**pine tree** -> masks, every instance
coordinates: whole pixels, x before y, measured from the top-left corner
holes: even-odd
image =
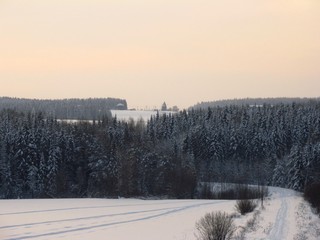
[[[0,135],[0,181],[1,185],[0,189],[1,189],[2,196],[0,195],[1,198],[11,198],[12,196],[12,178],[10,164],[7,151],[7,145],[6,140],[5,140],[3,135]]]
[[[287,182],[288,172],[286,166],[287,159],[285,158],[283,159],[277,159],[277,162],[275,168],[273,172],[272,183],[273,186],[285,187],[287,186]]]

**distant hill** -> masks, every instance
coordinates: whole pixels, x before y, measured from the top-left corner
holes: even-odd
[[[16,98],[4,97],[0,97],[0,111],[4,109],[11,109],[22,112],[36,111],[36,112],[40,111],[54,116],[59,119],[70,119],[89,120],[93,120],[106,115],[111,117],[111,113],[110,110],[120,109],[127,109],[127,104],[126,100],[113,98],[100,98],[78,99],[45,100],[33,99]]]
[[[222,107],[232,105],[238,105],[236,106],[243,105],[259,105],[268,104],[272,105],[281,104],[290,104],[294,102],[297,103],[302,103],[312,101],[320,101],[320,98],[247,98],[243,99],[232,99],[213,101],[204,102],[198,103],[193,106],[190,107],[190,109],[205,109],[209,107],[215,107],[219,106]]]

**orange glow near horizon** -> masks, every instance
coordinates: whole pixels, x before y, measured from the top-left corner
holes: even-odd
[[[182,109],[198,102],[229,98],[254,97],[318,97],[320,85],[320,2],[316,0],[264,0],[260,1],[250,0],[241,1],[233,0],[221,1],[197,0],[158,0],[154,1],[138,0],[81,1],[69,0],[49,1],[29,0],[0,1],[0,96],[44,98],[97,97],[117,97],[127,99],[129,107],[159,106],[164,100],[170,105],[177,105]]]

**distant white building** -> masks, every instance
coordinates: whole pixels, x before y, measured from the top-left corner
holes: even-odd
[[[120,103],[119,102],[116,106],[116,109],[119,110],[126,110],[126,108],[124,104]]]

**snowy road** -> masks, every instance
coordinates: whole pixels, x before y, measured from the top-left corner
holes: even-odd
[[[246,239],[273,240],[301,240],[305,239],[314,240],[319,239],[317,234],[320,230],[320,219],[312,213],[310,208],[307,203],[303,199],[301,194],[289,189],[270,187],[271,197],[266,203],[265,210],[261,210],[261,216],[255,231],[246,235]],[[305,212],[301,212],[300,208],[303,208]]]
[[[277,213],[276,218],[272,226],[271,232],[267,238],[268,239],[273,240],[284,239],[288,239],[288,225],[290,221],[289,220],[288,212],[294,211],[293,205],[291,204],[288,207],[288,198],[292,195],[290,191],[281,189],[277,191],[274,193],[278,193],[281,203]]]

